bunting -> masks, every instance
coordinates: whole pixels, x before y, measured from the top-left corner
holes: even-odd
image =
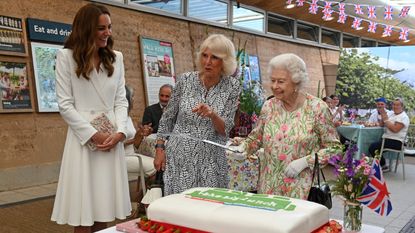
[[[333,13],[338,13],[338,18],[337,22],[340,23],[345,24],[348,16],[345,12],[347,6],[353,7],[356,14],[362,15],[367,14],[368,20],[355,17],[353,21],[352,28],[356,29],[360,29],[363,20],[369,24],[367,32],[376,33],[377,28],[378,24],[372,21],[376,20],[378,16],[379,11],[384,8],[384,20],[393,20],[394,14],[394,8],[390,5],[385,6],[377,5],[378,6],[364,4],[344,3],[338,1],[320,0],[313,0],[309,1],[301,0],[286,0],[287,5],[295,3],[301,7],[306,3],[310,5],[308,9],[310,14],[318,14],[319,8],[323,8],[322,11],[324,20],[331,20],[333,17]],[[394,31],[400,33],[399,39],[403,40],[408,40],[409,30],[413,30],[412,29],[382,24],[383,30],[383,37],[389,37]],[[396,13],[395,17],[398,17],[398,11],[399,13],[399,17],[402,18],[407,17],[411,8],[410,6],[402,6],[402,9],[398,10],[395,9]],[[325,4],[319,6],[320,2]]]
[[[382,35],[382,36],[386,37],[387,35],[387,37],[391,36],[392,30],[392,25],[384,25],[384,31]]]
[[[411,7],[409,6],[404,6],[401,10],[401,11],[399,15],[400,18],[403,18],[407,16]]]
[[[326,1],[325,2],[325,7],[324,5],[323,13],[329,12],[332,11],[331,8],[331,4],[333,3]]]
[[[343,3],[339,3],[338,7],[339,11],[339,15],[346,15],[345,12],[345,4]]]
[[[295,1],[297,2],[297,7],[305,5],[304,4],[305,0],[299,0]]]
[[[376,7],[374,6],[369,6],[367,7],[368,11],[368,17],[369,19],[373,19],[376,18]]]
[[[318,8],[317,1],[319,0],[312,0],[312,4],[311,2],[309,9],[309,13],[313,14],[317,14],[318,10]]]
[[[340,14],[337,22],[340,23],[345,24],[346,18],[347,20],[347,15],[345,14]]]
[[[388,20],[392,20],[393,18],[393,8],[390,6],[386,6],[385,9],[384,15],[384,19]]]
[[[363,11],[363,10],[360,4],[355,4],[355,12],[356,14],[360,14],[360,15],[364,14]]]
[[[404,27],[402,28],[401,29],[399,39],[404,41],[408,39],[407,36],[408,38],[408,33],[409,29]]]
[[[332,20],[332,16],[333,10],[329,10],[329,11],[324,12],[324,14],[322,18],[327,21]]]
[[[357,29],[359,29],[360,25],[361,25],[362,19],[358,18],[354,18],[354,20],[352,24],[352,28]]]
[[[377,23],[375,22],[370,21],[369,27],[368,28],[368,32],[375,33],[376,33],[376,31]]]

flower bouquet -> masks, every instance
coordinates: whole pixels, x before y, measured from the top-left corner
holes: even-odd
[[[344,155],[340,154],[334,156],[329,159],[329,163],[335,167],[335,171],[336,179],[329,181],[331,187],[331,191],[333,195],[341,196],[344,201],[344,220],[343,225],[346,230],[355,231],[360,231],[362,224],[362,207],[360,203],[357,199],[361,194],[367,184],[372,171],[372,163],[373,159],[364,155],[358,160],[354,159],[353,156],[357,150],[357,146],[355,145],[349,147],[349,148]]]

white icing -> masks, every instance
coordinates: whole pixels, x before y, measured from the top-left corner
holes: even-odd
[[[186,197],[185,194],[198,190],[206,190],[210,188],[196,188],[187,190],[181,194],[170,195],[157,200],[151,203],[147,212],[149,219],[157,221],[191,228],[209,232],[226,233],[250,233],[254,232],[269,233],[309,233],[323,225],[329,221],[329,210],[324,206],[308,201],[290,198],[290,201],[296,206],[295,210],[291,211],[280,210],[274,211],[230,205],[194,199]]]

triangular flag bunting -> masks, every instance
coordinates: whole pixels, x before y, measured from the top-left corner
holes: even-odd
[[[390,25],[384,25],[384,31],[382,36],[384,37],[388,37],[391,36],[392,30],[392,26]]]
[[[347,18],[347,15],[345,14],[340,14],[337,22],[340,23],[344,24]]]
[[[409,6],[404,6],[401,10],[400,14],[399,15],[400,18],[406,17],[407,16],[409,11],[411,7]]]
[[[371,19],[376,18],[376,7],[374,6],[369,6],[367,7],[368,11],[368,18]]]
[[[385,9],[384,15],[384,19],[388,20],[392,20],[393,18],[393,8],[390,6],[386,6]]]
[[[317,0],[312,0],[312,3],[310,4],[309,11],[310,14],[317,14],[318,10]]]
[[[404,41],[408,39],[408,33],[409,29],[404,27],[402,28],[401,29],[399,39],[401,40],[405,40]]]
[[[360,4],[355,4],[355,13],[358,14],[364,14],[363,11],[363,10]]]
[[[368,32],[375,33],[376,33],[376,31],[377,23],[375,22],[370,21],[368,29]]]
[[[357,29],[360,27],[362,21],[363,20],[359,18],[355,18],[352,25],[352,28]]]

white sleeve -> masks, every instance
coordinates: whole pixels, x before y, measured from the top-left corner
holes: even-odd
[[[97,131],[88,121],[81,116],[75,107],[75,101],[72,90],[72,84],[71,79],[74,74],[74,71],[68,70],[72,67],[70,66],[72,57],[70,57],[68,53],[63,51],[64,50],[59,50],[57,54],[56,65],[56,92],[59,109],[61,115],[65,121],[73,131],[75,135],[79,138],[81,144],[83,145],[89,141],[89,140]]]

